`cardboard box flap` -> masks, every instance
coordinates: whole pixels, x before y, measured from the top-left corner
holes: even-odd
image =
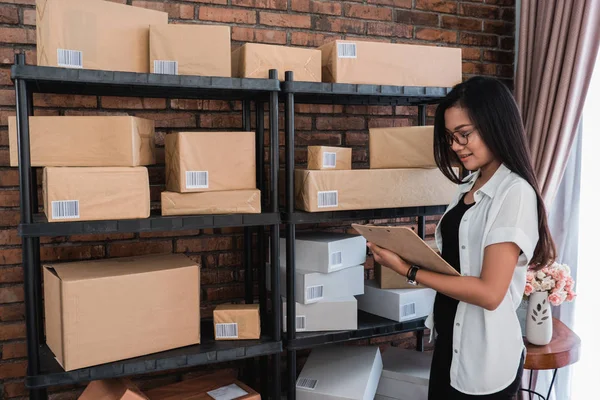
[[[149,400],[129,379],[108,379],[106,380],[98,380],[90,382],[78,400]]]
[[[54,264],[46,265],[45,268],[52,270],[63,282],[87,280],[151,272],[181,268],[198,265],[183,254],[163,254],[161,255],[152,255],[93,260],[89,261],[73,262],[62,264]]]

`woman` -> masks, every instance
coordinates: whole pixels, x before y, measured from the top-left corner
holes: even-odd
[[[408,281],[420,283],[437,291],[434,308],[426,323],[436,337],[430,377],[429,400],[470,399],[513,399],[520,387],[525,349],[516,312],[524,292],[527,265],[543,267],[555,259],[555,247],[548,228],[545,209],[525,143],[523,124],[516,104],[510,92],[500,81],[490,78],[476,77],[455,86],[437,108],[434,126],[434,152],[437,165],[448,178],[458,184],[458,192],[436,228],[435,237],[443,258],[462,275],[458,276],[444,275],[409,265],[393,252],[368,243],[375,261],[407,277]],[[476,172],[460,180],[452,167],[460,164],[467,170]]]

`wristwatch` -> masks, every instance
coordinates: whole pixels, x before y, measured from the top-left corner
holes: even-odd
[[[412,285],[416,285],[418,284],[416,280],[416,275],[419,268],[419,267],[414,265],[410,267],[407,273],[407,282]]]

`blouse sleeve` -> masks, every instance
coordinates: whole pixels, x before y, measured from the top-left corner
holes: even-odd
[[[501,204],[498,212],[495,217],[485,241],[484,247],[497,243],[512,242],[516,244],[521,250],[525,257],[519,257],[519,261],[518,266],[524,266],[529,264],[531,260],[539,238],[538,223],[537,198],[535,191],[526,181],[521,181],[510,187]]]

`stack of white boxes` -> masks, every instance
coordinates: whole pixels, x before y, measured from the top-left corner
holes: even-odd
[[[323,232],[309,232],[296,234],[295,251],[295,268],[296,328],[297,332],[316,331],[328,331],[357,329],[357,301],[354,296],[364,294],[364,263],[366,259],[366,240],[359,235]],[[285,239],[281,239],[280,271],[283,300],[283,329],[286,330],[286,307],[285,278],[286,254]]]
[[[383,369],[376,392],[375,400],[428,400],[428,393],[429,380],[432,358],[432,352],[422,352],[394,347],[390,347],[382,355]]]

